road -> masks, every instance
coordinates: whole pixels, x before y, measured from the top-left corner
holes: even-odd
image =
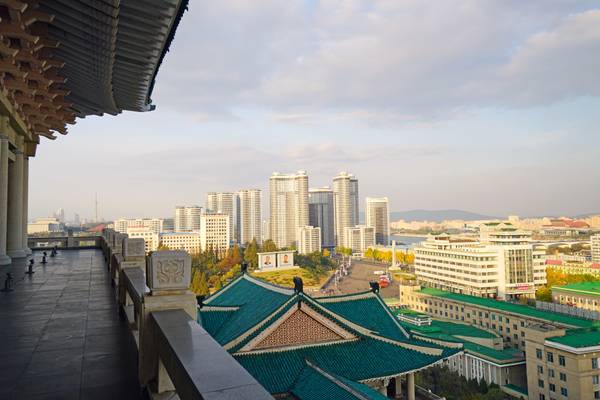
[[[344,277],[338,284],[336,290],[335,285],[332,285],[333,293],[331,294],[348,294],[370,290],[369,282],[379,280],[379,276],[373,272],[378,271],[385,271],[385,266],[378,263],[372,263],[368,261],[360,260],[353,260],[349,275]],[[399,293],[399,284],[397,281],[393,281],[387,288],[382,288],[380,291],[380,295],[385,298],[388,297],[398,297]]]

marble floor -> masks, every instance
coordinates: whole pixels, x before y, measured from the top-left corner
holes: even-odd
[[[34,252],[34,275],[26,275],[26,259],[9,266],[0,266],[0,288],[4,287],[6,272],[11,272],[14,278],[14,292],[0,292],[0,399],[111,399],[142,399],[137,379],[136,350],[125,321],[120,319],[114,294],[100,250],[62,250],[55,259],[49,257],[46,265],[41,264],[41,253]]]

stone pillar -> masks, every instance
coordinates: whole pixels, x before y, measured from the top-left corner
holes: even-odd
[[[23,191],[22,196],[23,200],[22,211],[22,235],[23,239],[22,243],[22,247],[26,255],[32,255],[32,250],[28,246],[28,235],[27,231],[28,223],[28,214],[29,174],[29,158],[24,154],[23,161],[23,184],[22,189]]]
[[[8,141],[7,137],[0,135],[0,265],[6,265],[11,263],[11,258],[6,254],[7,236],[7,218],[8,212],[7,208],[8,186]]]
[[[411,373],[407,375],[407,396],[408,400],[415,400],[415,380],[414,373]]]
[[[9,167],[8,176],[8,205],[7,228],[7,254],[12,258],[22,258],[26,256],[25,252],[22,245],[23,239],[23,233],[22,231],[23,225],[23,160],[24,156],[22,151],[18,149],[14,151],[15,157],[15,162]]]
[[[397,376],[395,379],[395,386],[396,398],[398,399],[402,398],[402,378],[401,376]]]
[[[155,251],[147,259],[146,283],[151,293],[144,296],[140,318],[139,349],[139,380],[141,385],[147,385],[152,382],[158,383],[153,389],[158,392],[171,390],[170,382],[165,376],[166,372],[160,365],[154,339],[155,335],[149,314],[154,311],[174,309],[181,309],[188,313],[195,321],[197,317],[197,303],[195,295],[189,289],[191,281],[191,257],[186,251]]]

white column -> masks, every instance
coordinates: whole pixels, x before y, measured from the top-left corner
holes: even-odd
[[[7,217],[8,213],[7,208],[8,186],[8,139],[4,136],[0,136],[0,265],[6,265],[11,263],[10,257],[6,255],[7,233]]]
[[[415,382],[414,373],[411,373],[407,375],[407,392],[408,400],[415,400]]]
[[[28,199],[29,189],[28,191],[29,183],[29,158],[24,154],[23,161],[23,191],[22,196],[23,200],[22,211],[22,247],[27,256],[32,254],[31,250],[28,246],[28,235],[27,231],[28,219]]]
[[[12,258],[22,258],[26,256],[22,246],[23,237],[22,230],[23,225],[22,220],[23,215],[22,211],[23,203],[23,152],[18,149],[14,151],[15,157],[15,162],[9,167],[8,180],[8,205],[7,228],[7,254]]]

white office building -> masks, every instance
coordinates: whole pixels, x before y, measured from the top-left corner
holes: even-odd
[[[146,227],[130,227],[125,231],[129,238],[143,238],[145,242],[145,249],[146,253],[157,250],[160,243],[160,238],[159,233],[150,228]]]
[[[193,205],[195,206],[178,206],[175,208],[174,227],[174,231],[178,232],[195,231],[200,231],[200,220],[202,213],[202,207]]]
[[[600,263],[600,234],[596,234],[591,236],[591,250],[592,262],[596,263]]]
[[[200,232],[166,232],[161,234],[160,235],[160,244],[167,247],[171,250],[183,250],[191,254],[198,254],[201,250],[201,237]]]
[[[294,174],[282,174],[275,172],[270,178],[270,237],[278,247],[286,247],[297,246],[298,237],[297,239],[298,228],[309,225],[308,204],[308,174],[304,171],[300,171]]]
[[[200,235],[201,247],[203,251],[211,248],[216,251],[224,251],[229,248],[230,244],[229,238],[230,236],[230,222],[229,215],[220,213],[204,213],[201,218],[201,224]]]
[[[320,227],[306,226],[299,228],[298,237],[298,252],[301,254],[308,254],[321,251],[321,236],[322,232]]]
[[[255,239],[259,244],[262,243],[262,203],[262,193],[260,189],[243,189],[238,192],[238,201],[239,207],[237,228],[238,232],[237,236],[239,243],[244,244],[248,243]]]
[[[321,246],[325,248],[331,248],[335,247],[335,226],[334,197],[333,190],[328,187],[323,187],[319,188],[313,188],[309,189],[309,224],[312,226],[321,228]]]
[[[374,228],[363,225],[359,225],[347,228],[344,235],[345,241],[343,245],[344,247],[352,249],[353,253],[363,253],[367,248],[375,246],[375,232]]]
[[[388,197],[376,198],[366,197],[366,226],[373,227],[375,230],[375,238],[376,244],[385,246],[389,245],[390,239],[390,229],[389,204]]]
[[[340,172],[337,176],[333,178],[333,185],[335,217],[335,239],[336,245],[340,245],[346,243],[345,236],[347,228],[353,228],[359,224],[359,209],[358,186],[358,181],[355,176],[346,172]]]
[[[536,287],[546,284],[545,265],[545,250],[534,248],[531,238],[531,232],[516,229],[509,223],[491,223],[482,225],[479,240],[440,235],[431,236],[414,249],[415,259],[415,273],[419,284],[449,291],[483,297],[495,297],[506,300],[534,296]]]
[[[152,218],[130,219],[121,218],[114,221],[114,229],[118,232],[123,233],[127,233],[128,228],[147,228],[156,233],[163,232],[163,219],[156,218]]]
[[[229,216],[229,222],[230,230],[229,243],[233,242],[236,230],[237,206],[237,201],[236,194],[229,192],[208,192],[206,199],[206,212],[213,213],[221,213]],[[238,240],[237,236],[234,240]]]

